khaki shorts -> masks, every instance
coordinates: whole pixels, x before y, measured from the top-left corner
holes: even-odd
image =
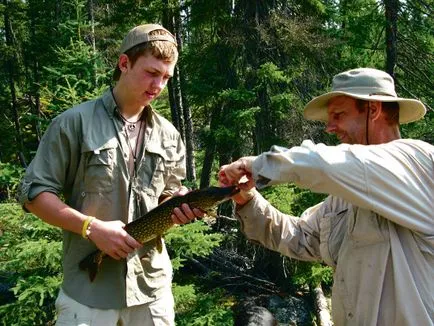
[[[91,308],[81,304],[66,295],[61,288],[55,304],[57,312],[57,326],[137,326],[174,326],[174,302],[172,294],[169,292],[157,300],[150,303],[121,309],[103,309]]]

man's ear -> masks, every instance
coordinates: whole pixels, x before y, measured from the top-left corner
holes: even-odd
[[[121,72],[125,72],[128,68],[129,59],[127,55],[126,54],[122,54],[119,56],[118,65],[118,66]]]
[[[382,110],[382,102],[378,101],[370,101],[369,104],[369,115],[370,119],[375,121],[376,120],[381,116]]]

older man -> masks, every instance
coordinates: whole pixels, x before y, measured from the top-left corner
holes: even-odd
[[[242,176],[247,176],[248,182],[239,186],[244,189],[234,198],[243,231],[247,237],[285,255],[303,260],[322,261],[335,269],[332,299],[332,312],[335,325],[433,325],[434,319],[434,146],[419,140],[400,139],[399,124],[415,121],[423,117],[426,109],[418,100],[399,98],[395,92],[393,79],[386,73],[375,69],[361,68],[340,73],[333,78],[333,90],[314,99],[305,107],[304,114],[307,119],[325,121],[327,125],[327,132],[336,134],[342,143],[336,147],[305,141],[298,147],[288,148],[276,147],[256,157],[244,157],[228,165],[222,166],[219,175],[220,184],[237,184]],[[308,209],[298,218],[283,214],[269,204],[253,187],[292,182],[301,187],[330,195],[324,201]]]

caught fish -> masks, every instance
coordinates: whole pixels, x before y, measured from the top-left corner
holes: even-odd
[[[161,253],[162,247],[162,242],[161,237],[166,231],[174,225],[171,216],[174,208],[179,207],[186,202],[192,208],[197,208],[201,210],[208,216],[215,216],[215,210],[219,204],[227,200],[240,190],[235,186],[228,187],[210,187],[203,189],[192,191],[183,196],[175,196],[165,201],[141,217],[129,223],[125,226],[125,230],[135,239],[139,242],[143,244],[152,240],[157,239],[157,248]],[[107,255],[99,249],[84,258],[79,264],[79,268],[84,271],[88,271],[90,280],[93,281],[98,273],[101,262]]]

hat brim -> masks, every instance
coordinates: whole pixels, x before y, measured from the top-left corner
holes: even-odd
[[[326,122],[328,121],[328,104],[329,100],[335,97],[343,95],[358,99],[371,101],[392,102],[398,102],[400,107],[399,118],[399,123],[402,124],[409,123],[420,119],[426,114],[426,109],[422,102],[414,99],[408,99],[390,96],[376,95],[356,95],[352,93],[337,91],[333,91],[314,98],[305,106],[304,113],[304,117],[309,120],[314,120]]]

